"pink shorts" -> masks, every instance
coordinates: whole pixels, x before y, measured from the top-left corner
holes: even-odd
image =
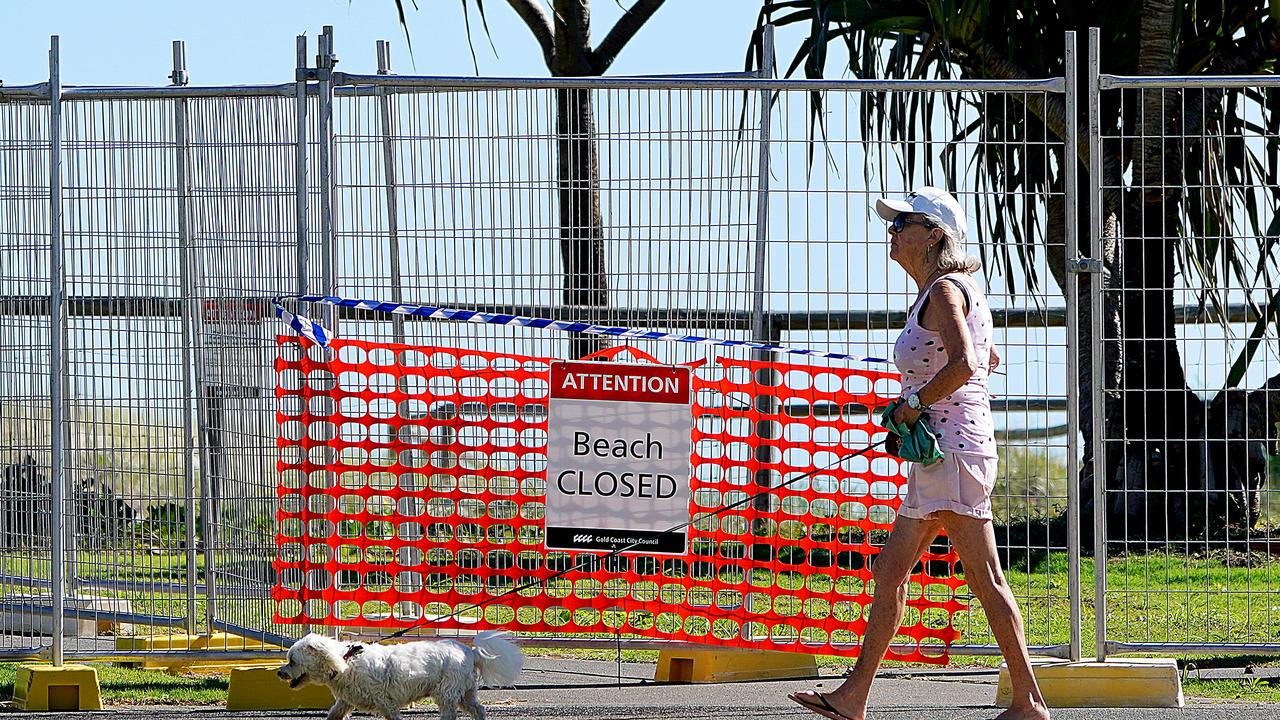
[[[913,462],[908,473],[908,492],[898,514],[917,519],[924,519],[932,513],[943,510],[981,519],[992,519],[991,495],[997,478],[998,462],[996,457],[944,450],[944,459],[928,467]]]

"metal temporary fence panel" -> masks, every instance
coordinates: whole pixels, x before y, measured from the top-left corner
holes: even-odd
[[[759,142],[759,94],[728,87],[693,89],[676,85],[629,88],[507,86],[507,80],[489,80],[455,87],[415,79],[413,86],[392,85],[336,98],[333,172],[339,296],[473,308],[525,308],[531,313],[619,325],[660,323],[675,329],[745,338],[750,328],[754,281]],[[592,143],[599,182],[600,226],[595,228],[606,265],[607,303],[568,308],[558,198],[557,106],[589,102],[593,115]],[[338,328],[340,336],[437,342],[449,338],[478,342],[491,349],[561,357],[570,354],[568,336],[509,328],[455,328],[437,323],[398,325],[387,316]]]
[[[76,643],[76,651],[114,651],[115,635],[183,632],[189,623],[186,572],[192,560],[184,519],[191,470],[184,426],[185,401],[182,296],[176,226],[173,102],[158,100],[66,100],[63,113],[64,230],[68,295],[73,299],[69,330],[68,380],[71,388],[66,474],[70,495],[66,521],[70,538],[65,554],[70,596],[84,606],[96,632]]]
[[[997,543],[1010,585],[1023,612],[1028,641],[1037,653],[1070,654],[1072,617],[1080,612],[1070,590],[1074,559],[1066,518],[1073,491],[1069,469],[1073,446],[1067,430],[1068,390],[1061,381],[1067,366],[1068,330],[1049,308],[1061,305],[1066,238],[1050,209],[1069,202],[1052,160],[1064,153],[1064,144],[1040,122],[1040,109],[1063,99],[1056,88],[921,87],[897,84],[823,93],[824,127],[814,128],[809,95],[800,88],[783,90],[774,127],[775,157],[771,164],[770,306],[777,314],[781,343],[820,349],[867,348],[866,354],[888,357],[903,320],[916,295],[904,272],[891,261],[884,224],[873,212],[877,197],[896,197],[923,184],[943,185],[954,191],[970,220],[970,252],[983,255],[984,269],[978,280],[986,286],[995,321],[994,340],[1003,358],[1001,373],[990,377],[1001,469],[992,496]],[[993,652],[996,646],[979,603],[971,599],[967,610],[952,619],[965,652]],[[984,167],[999,156],[1022,159],[988,184],[965,174],[965,168]],[[857,123],[865,111],[881,125],[869,142]],[[820,135],[824,141],[815,147],[809,139]]]
[[[201,426],[205,526],[209,537],[204,578],[212,627],[260,636],[274,634],[269,589],[272,584],[275,431],[272,365],[277,325],[269,298],[320,282],[320,269],[299,277],[299,267],[314,267],[319,245],[319,180],[317,99],[308,99],[306,126],[298,127],[296,97],[213,97],[188,101],[188,164],[190,241],[196,284],[193,319]],[[299,141],[306,165],[305,184],[299,189]],[[299,212],[298,192],[304,193],[305,215]]]
[[[1280,85],[1274,77],[1123,77],[1099,75],[1097,55],[1089,63],[1098,92],[1091,97],[1093,153],[1089,194],[1095,208],[1093,256],[1106,274],[1093,274],[1093,358],[1100,361],[1093,388],[1093,421],[1096,427],[1092,497],[1096,498],[1094,544],[1098,571],[1095,604],[1101,614],[1099,654],[1134,652],[1280,652],[1280,542],[1274,535],[1280,520],[1280,487],[1274,459],[1280,414],[1280,358],[1277,354],[1277,259],[1272,249],[1279,220],[1273,177],[1280,160]]]
[[[4,371],[0,375],[4,432],[3,582],[6,604],[0,618],[0,652],[20,658],[51,650],[56,663],[62,660],[61,634],[49,639],[51,613],[66,612],[66,653],[79,657],[128,657],[162,651],[239,653],[244,643],[215,646],[195,636],[226,628],[270,638],[272,448],[255,440],[273,434],[270,364],[275,340],[267,300],[281,283],[302,290],[298,258],[305,258],[307,187],[299,189],[298,104],[291,86],[260,88],[70,89],[58,94],[56,121],[32,89],[6,88],[2,106],[5,187],[3,289]],[[66,338],[59,346],[50,335],[50,298],[58,287]],[[59,471],[65,477],[63,512],[53,513],[50,485]],[[51,348],[66,347],[63,373],[52,373]],[[53,518],[66,529],[61,549],[53,547]],[[51,422],[66,434],[61,451],[50,439]],[[51,158],[59,164],[57,193],[51,192]],[[60,403],[50,388],[54,379],[66,390]],[[62,408],[62,420],[51,421],[50,409]]]
[[[48,648],[50,623],[49,612],[33,612],[33,608],[50,608],[50,520],[52,513],[50,410],[50,334],[49,303],[51,283],[50,258],[50,108],[47,98],[10,98],[8,88],[0,90],[0,217],[0,341],[0,489],[0,611],[0,656],[33,648]]]

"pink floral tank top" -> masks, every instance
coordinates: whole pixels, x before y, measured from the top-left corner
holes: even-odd
[[[894,362],[902,376],[902,396],[920,391],[948,361],[939,333],[926,329],[920,325],[918,316],[933,285],[942,281],[954,282],[968,299],[967,324],[979,365],[972,377],[952,394],[934,403],[924,415],[937,435],[942,452],[956,452],[996,457],[996,447],[988,387],[989,361],[993,335],[993,321],[985,296],[972,276],[962,271],[938,277],[928,286],[908,315],[905,327],[894,344]]]

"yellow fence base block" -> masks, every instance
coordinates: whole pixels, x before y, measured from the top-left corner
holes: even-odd
[[[1184,701],[1176,660],[1172,658],[1123,658],[1103,662],[1033,661],[1033,670],[1043,694],[1050,708],[1059,707],[1183,707]],[[1006,707],[1011,703],[1012,695],[1007,666],[1001,664],[996,699],[997,706]]]
[[[100,690],[96,668],[84,665],[65,665],[58,667],[47,665],[23,665],[18,668],[13,694],[14,703],[17,709],[28,711],[73,711],[102,709]]]
[[[285,648],[259,640],[228,633],[218,632],[209,635],[190,636],[185,633],[127,637],[116,637],[116,650],[170,652],[187,650],[204,651],[235,651],[239,652],[261,650],[283,653]],[[170,659],[152,659],[140,658],[135,661],[122,662],[117,664],[144,669],[225,674],[236,668],[249,667],[275,668],[282,664],[282,660],[268,659],[261,662],[241,660],[219,660],[185,661]]]
[[[328,688],[321,685],[307,683],[296,689],[292,689],[277,676],[274,668],[239,668],[231,671],[229,682],[227,710],[232,711],[261,710],[304,710],[327,709],[334,704],[334,699]]]
[[[816,677],[817,673],[816,658],[812,654],[726,648],[702,650],[697,649],[661,650],[655,674],[655,683],[709,683]]]

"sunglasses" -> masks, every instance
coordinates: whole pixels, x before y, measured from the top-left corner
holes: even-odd
[[[903,231],[907,225],[914,224],[918,224],[930,229],[938,227],[938,225],[926,219],[915,219],[908,217],[908,213],[903,212],[896,215],[889,225],[890,229],[895,233],[899,233]]]

